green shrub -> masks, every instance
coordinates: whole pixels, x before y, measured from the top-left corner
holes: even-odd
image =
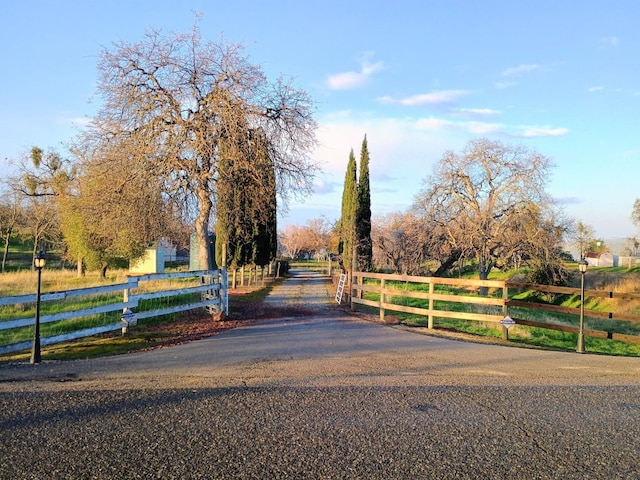
[[[527,283],[558,286],[569,286],[573,279],[573,273],[567,269],[561,261],[555,260],[551,260],[549,261],[536,261],[532,262],[530,270],[527,275]]]
[[[285,275],[289,272],[290,268],[290,263],[289,261],[284,259],[280,259],[279,261],[278,259],[279,267],[279,272],[280,276],[284,276]]]

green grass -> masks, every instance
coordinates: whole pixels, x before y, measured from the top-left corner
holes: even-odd
[[[509,307],[509,316],[533,321],[578,327],[579,321],[578,308],[580,304],[580,295],[545,294],[533,291],[518,292],[510,291],[511,297],[521,300],[557,305],[576,309],[576,314],[567,314],[516,307]],[[619,312],[621,308],[626,308],[625,313],[640,315],[640,306],[629,305],[629,302],[617,303],[612,300],[595,297],[586,299],[585,329],[640,336],[640,322],[603,319],[588,316],[588,311]],[[516,344],[570,351],[575,350],[577,343],[577,334],[569,333],[548,329],[516,325],[509,330],[509,339]],[[436,329],[449,330],[482,337],[502,338],[502,325],[495,323],[451,319],[434,317],[434,325]],[[613,355],[640,356],[640,344],[631,343],[586,336],[585,347],[589,352]],[[473,305],[454,302],[434,301],[434,308],[440,310],[498,315],[502,315],[502,307]],[[428,309],[428,300],[407,297],[399,293],[391,297],[387,296],[387,303]],[[477,288],[467,288],[448,285],[436,285],[435,293],[454,295],[477,296]],[[387,281],[384,286],[397,290],[428,292],[429,284]],[[388,310],[388,314],[400,318],[406,325],[427,326],[427,317]],[[609,270],[592,272],[591,281],[600,285],[609,275]],[[364,292],[365,300],[379,301],[379,292]],[[378,313],[375,308],[358,305],[358,309],[373,314]],[[365,279],[365,285],[378,286],[381,282],[376,279]],[[500,298],[502,294],[501,289],[495,289],[490,295]],[[633,284],[632,291],[637,291],[637,287]]]
[[[574,351],[577,346],[577,334],[520,325],[509,328],[509,341],[513,343],[528,346],[564,351]],[[502,339],[502,328],[499,324],[442,318],[434,317],[434,331],[448,330],[485,338]],[[622,356],[640,356],[640,345],[586,336],[585,341],[586,352]],[[412,326],[427,326],[427,318],[395,312],[393,314],[403,318],[403,323]]]
[[[137,327],[131,328],[125,336],[121,336],[117,333],[88,337],[68,342],[42,347],[43,356],[44,360],[67,360],[74,359],[95,358],[132,352],[152,348],[167,339],[179,335],[175,333],[169,333],[170,326],[181,314],[177,313],[168,315],[152,317],[139,320]],[[234,302],[260,302],[264,300],[274,285],[283,282],[282,278],[268,283],[262,287],[234,296]],[[30,352],[19,352],[0,357],[0,361],[25,361],[29,358]],[[158,299],[140,301],[140,310],[145,309],[156,309],[162,307],[157,305],[149,305]],[[33,336],[33,326],[24,328],[23,340],[31,340]],[[186,296],[195,294],[185,294],[179,299],[168,297],[169,301],[173,303],[189,300]],[[114,322],[106,321],[100,324],[119,322],[120,312],[114,312]],[[144,330],[153,327],[161,327],[168,326],[165,332],[162,328],[150,332]],[[50,333],[44,334],[49,325],[42,324],[43,337]],[[190,300],[198,300],[194,298]],[[167,304],[163,306],[171,306]]]
[[[41,316],[74,311],[123,302],[123,291],[117,291],[112,293],[104,293],[65,298],[65,299],[41,303]],[[41,338],[68,333],[74,331],[117,323],[120,321],[121,311],[117,310],[98,314],[41,324]],[[126,274],[116,271],[107,279],[69,277],[67,272],[50,272],[50,285],[43,286],[43,293],[107,284],[121,283],[125,281]],[[156,310],[200,301],[201,293],[186,293],[155,299],[141,300],[135,310],[137,312]],[[140,283],[138,288],[132,290],[132,294],[195,286],[201,285],[199,278],[186,277],[174,279],[152,281]],[[35,317],[35,301],[31,303],[0,307],[0,322],[6,320]],[[0,345],[7,345],[33,339],[34,325],[8,330],[0,330]],[[10,285],[13,281],[14,288],[24,294],[24,274],[12,274],[0,277],[4,285]],[[62,289],[67,281],[70,287]]]
[[[328,273],[329,263],[328,261],[306,260],[289,260],[290,268],[298,269],[302,269],[314,271],[322,273]],[[333,263],[331,268],[337,268],[339,264]]]

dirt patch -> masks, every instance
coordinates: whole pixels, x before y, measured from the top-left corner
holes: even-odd
[[[294,306],[280,306],[268,305],[261,301],[245,300],[242,292],[229,296],[229,316],[223,319],[218,319],[200,310],[183,314],[177,319],[169,323],[147,327],[138,326],[135,333],[150,333],[157,334],[154,343],[144,350],[149,350],[173,346],[213,336],[228,330],[259,321],[292,317],[301,317],[313,314],[312,310]]]

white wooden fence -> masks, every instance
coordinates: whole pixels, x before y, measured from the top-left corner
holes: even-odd
[[[40,303],[60,301],[68,298],[107,294],[119,291],[123,292],[123,301],[70,311],[49,314],[40,316],[40,324],[92,316],[116,311],[123,312],[118,322],[41,338],[41,345],[48,345],[116,330],[120,330],[124,333],[141,319],[170,314],[201,308],[207,309],[210,313],[221,312],[228,314],[228,285],[226,269],[210,271],[194,271],[163,274],[152,274],[128,277],[128,281],[123,283],[55,292],[42,293]],[[133,294],[131,292],[139,287],[142,282],[177,279],[188,279],[189,277],[200,278],[200,285],[181,288]],[[200,293],[200,301],[151,310],[137,311],[140,300],[158,299],[193,293]],[[0,297],[0,307],[36,303],[36,293],[9,297]],[[29,317],[0,321],[0,331],[35,325],[35,317]],[[31,348],[32,340],[0,346],[0,354],[23,350]]]

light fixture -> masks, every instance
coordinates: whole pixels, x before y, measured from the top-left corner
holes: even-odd
[[[36,303],[35,328],[30,363],[33,364],[41,363],[40,326],[40,314],[41,292],[41,273],[46,264],[46,256],[44,250],[40,250],[34,259],[33,263],[38,272]]]
[[[581,290],[580,313],[580,318],[578,338],[576,353],[585,353],[584,340],[584,311],[585,289],[584,277],[588,267],[588,263],[583,257],[578,263],[579,270],[581,274]]]

